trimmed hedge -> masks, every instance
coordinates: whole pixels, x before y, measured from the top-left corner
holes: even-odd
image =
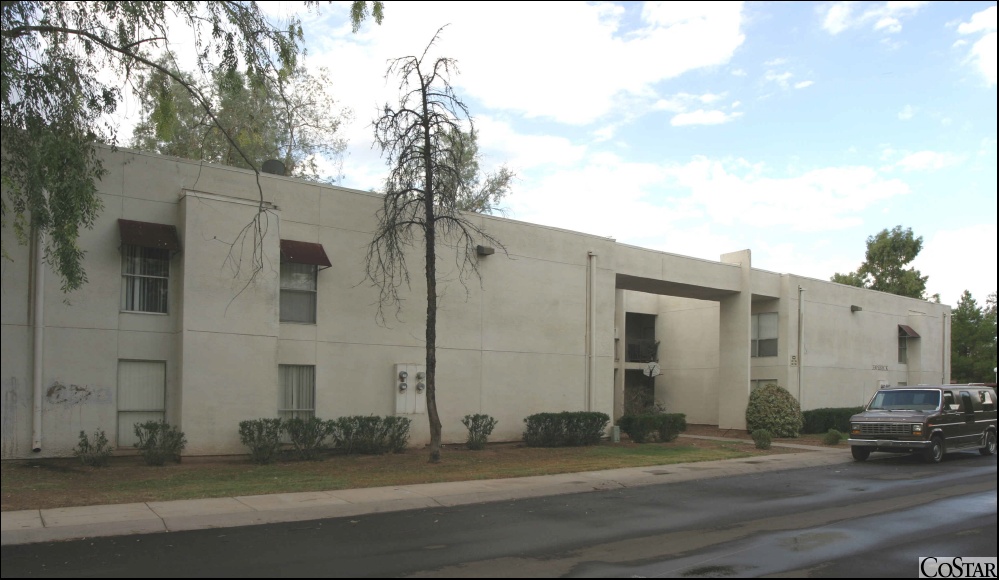
[[[162,466],[168,459],[177,463],[181,463],[181,454],[187,443],[184,433],[165,421],[148,421],[143,423],[135,423],[133,427],[138,442],[134,444],[147,465],[154,466]]]
[[[854,415],[858,414],[864,411],[864,407],[852,407],[850,408],[825,408],[806,411],[803,413],[804,419],[803,433],[810,434],[820,434],[827,433],[829,429],[835,429],[841,432],[850,433],[850,418]]]
[[[767,450],[771,449],[772,441],[771,433],[765,429],[760,429],[752,432],[751,436],[754,441],[756,449]]]
[[[823,444],[829,446],[835,446],[840,444],[843,437],[841,432],[835,429],[831,429],[823,436]]]
[[[342,451],[347,454],[357,454],[378,455],[391,452],[400,453],[406,448],[410,434],[411,419],[403,417],[389,416],[384,417],[372,416],[350,416],[331,421],[331,434],[334,448]]]
[[[775,438],[794,438],[798,437],[803,426],[803,418],[798,401],[785,389],[774,384],[770,384],[757,389],[750,394],[749,402],[746,413],[747,430],[751,433],[756,430],[765,429]]]
[[[604,413],[594,412],[564,412],[560,413],[543,413],[532,415],[524,419],[526,426],[523,436],[525,444],[530,447],[565,447],[586,446],[598,444],[603,436],[610,421],[610,417]]]
[[[468,430],[468,434],[466,442],[467,448],[471,450],[480,450],[484,448],[487,441],[498,421],[489,415],[483,414],[475,414],[473,415],[467,415],[462,419],[462,423]]]
[[[640,444],[655,440],[661,442],[670,442],[675,440],[687,427],[685,414],[641,414],[639,415],[624,415],[618,420],[618,424],[623,432],[627,434],[632,441]]]
[[[296,418],[289,419],[283,422],[283,430],[289,437],[294,448],[300,459],[305,460],[318,460],[321,452],[325,447],[324,441],[332,434],[333,426],[333,421],[325,421],[315,417],[309,417],[308,419]]]
[[[283,428],[283,423],[281,419],[254,419],[239,422],[239,434],[241,443],[249,448],[251,461],[261,465],[270,463],[277,455],[282,446],[281,435]]]

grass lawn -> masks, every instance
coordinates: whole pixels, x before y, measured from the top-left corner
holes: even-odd
[[[156,467],[145,466],[139,457],[113,457],[109,467],[98,469],[83,466],[75,459],[9,461],[2,463],[2,511],[187,499],[242,496],[289,492],[319,491],[453,481],[506,478],[728,459],[791,452],[780,448],[759,452],[752,445],[681,438],[675,443],[638,445],[626,442],[583,448],[540,449],[523,447],[518,444],[494,444],[481,451],[469,451],[461,446],[445,446],[441,464],[429,465],[425,449],[412,449],[400,454],[377,456],[331,456],[319,461],[309,462],[288,460],[265,466],[254,465],[242,457],[210,458],[186,458],[183,463]]]

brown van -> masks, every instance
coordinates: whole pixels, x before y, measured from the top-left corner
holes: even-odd
[[[944,386],[892,387],[881,389],[874,396],[864,412],[852,417],[849,443],[855,461],[865,461],[874,451],[900,453],[920,452],[927,462],[935,463],[941,461],[945,454],[951,451],[977,449],[985,457],[996,453],[997,397],[995,388],[982,385],[949,385]]]

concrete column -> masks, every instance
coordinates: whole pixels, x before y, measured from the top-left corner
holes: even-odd
[[[615,330],[615,364],[613,409],[615,420],[624,414],[625,362],[626,338],[626,315],[624,303],[624,290],[619,289],[615,290],[615,316],[614,320]]]
[[[751,252],[747,250],[723,255],[720,261],[727,264],[739,265],[741,269],[741,292],[720,299],[720,313],[718,409],[719,427],[726,429],[746,429],[745,414],[749,396],[751,341],[752,293],[751,278]]]

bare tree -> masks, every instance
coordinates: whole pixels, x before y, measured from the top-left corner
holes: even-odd
[[[462,149],[453,146],[452,135],[460,133],[463,123],[472,124],[467,107],[454,93],[449,77],[457,72],[455,60],[448,58],[427,59],[427,53],[440,35],[440,29],[420,56],[408,56],[391,61],[386,77],[399,77],[399,104],[394,108],[386,104],[383,113],[375,122],[376,142],[390,167],[382,209],[378,213],[379,224],[367,251],[366,276],[380,291],[378,317],[383,320],[384,306],[393,304],[397,311],[401,306],[399,290],[409,286],[409,272],[406,260],[406,251],[423,242],[427,296],[426,323],[426,397],[431,436],[430,463],[440,462],[442,427],[436,401],[436,379],[437,249],[439,245],[454,248],[458,278],[464,282],[470,274],[479,275],[476,244],[502,245],[463,215],[458,202],[467,193],[467,182],[461,179]]]

